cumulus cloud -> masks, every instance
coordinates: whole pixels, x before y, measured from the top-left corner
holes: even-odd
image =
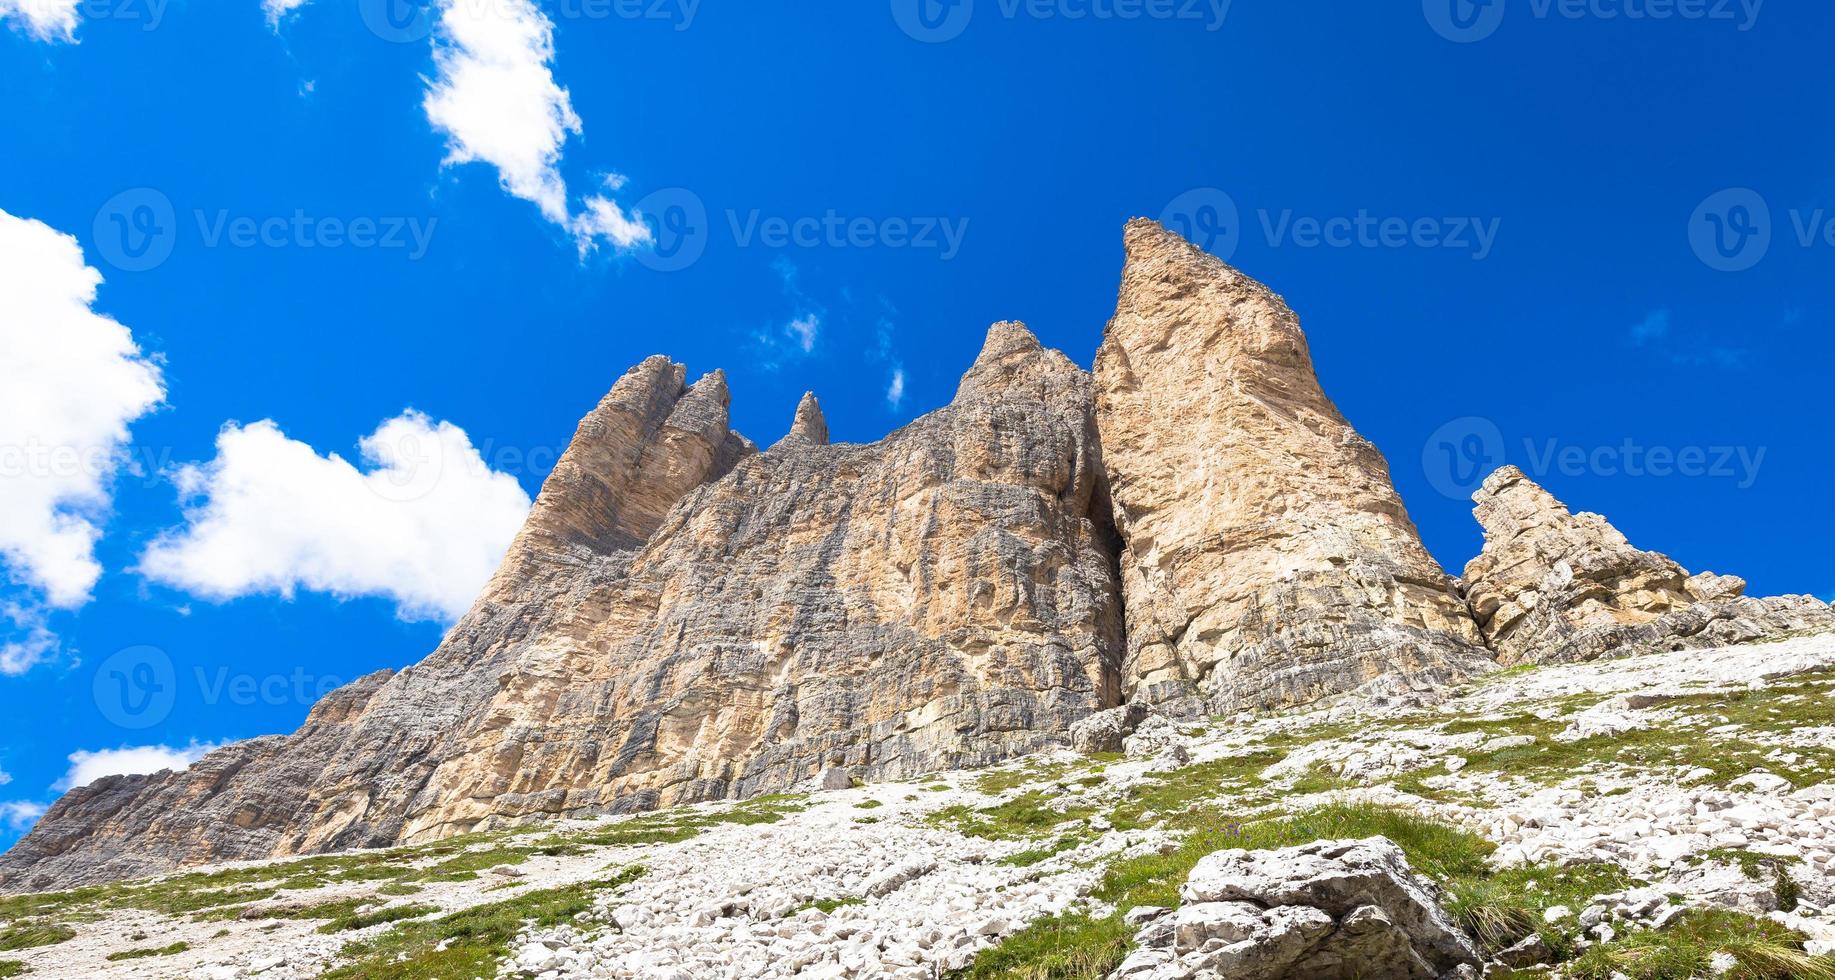
[[[129,329],[93,308],[102,276],[86,263],[77,240],[44,224],[0,211],[0,570],[13,595],[0,602],[0,673],[19,674],[56,653],[57,641],[45,624],[49,610],[78,608],[88,602],[102,569],[93,552],[112,509],[111,489],[116,476],[128,463],[129,425],[162,402],[165,392],[160,369],[138,348]]]
[[[84,786],[110,775],[135,775],[155,773],[164,770],[183,770],[219,746],[215,744],[201,744],[194,742],[182,748],[161,745],[133,746],[92,751],[80,750],[67,756],[70,767],[65,776],[52,788],[60,792]]]
[[[48,809],[45,805],[26,801],[0,801],[0,821],[10,830],[18,832],[28,830]]]
[[[553,24],[531,0],[499,0],[493,3],[441,0],[434,42],[435,75],[422,105],[432,125],[447,136],[447,165],[484,161],[496,169],[505,192],[536,204],[546,218],[572,233],[584,253],[604,240],[623,250],[650,240],[650,232],[639,216],[625,213],[606,193],[589,197],[578,216],[571,212],[566,184],[558,168],[566,139],[583,131],[568,91],[556,81],[553,71]],[[623,184],[620,177],[606,182],[607,193]]]
[[[0,0],[0,20],[8,21],[15,29],[21,29],[39,40],[50,41],[73,41],[82,0]]]
[[[186,526],[164,533],[145,551],[138,570],[151,579],[219,602],[260,593],[291,597],[300,589],[347,598],[370,596],[391,599],[404,620],[456,621],[490,577],[530,509],[532,502],[513,476],[491,470],[462,428],[409,411],[385,422],[359,444],[365,469],[286,436],[273,421],[227,426],[219,433],[214,461],[180,468],[176,477],[186,504]]]

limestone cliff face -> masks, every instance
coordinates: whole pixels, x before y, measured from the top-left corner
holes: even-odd
[[[1792,633],[1835,629],[1835,611],[1812,596],[1743,597],[1745,582],[1737,577],[1704,573],[1694,576],[1666,556],[1637,549],[1600,514],[1574,513],[1515,467],[1507,466],[1490,475],[1474,496],[1476,517],[1485,530],[1484,551],[1467,565],[1464,577],[1471,608],[1502,664],[1559,662],[1733,644]]]
[[[414,668],[370,676],[329,696],[296,734],[230,745],[183,772],[105,779],[65,795],[32,833],[0,861],[6,890],[34,889],[148,874],[189,864],[424,840],[552,814],[625,810],[786,789],[832,768],[873,780],[989,763],[1065,742],[1071,723],[1119,702],[1122,619],[1089,376],[1015,323],[997,325],[953,402],[873,445],[830,445],[818,404],[806,397],[787,438],[763,454],[728,430],[726,382],[717,373],[685,387],[682,367],[654,357],[630,371],[583,423],[491,586],[435,653]]]
[[[1118,528],[1125,541],[1122,568],[1129,631],[1124,672],[1133,693],[1150,701],[1176,701],[1198,691],[1214,710],[1279,707],[1354,690],[1394,691],[1441,683],[1490,665],[1472,619],[1449,578],[1423,547],[1376,448],[1351,428],[1321,389],[1297,318],[1275,293],[1150,221],[1136,220],[1127,227],[1127,260],[1117,309],[1095,361],[1099,422]]]

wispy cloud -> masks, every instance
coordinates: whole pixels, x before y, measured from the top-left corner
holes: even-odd
[[[0,19],[42,41],[58,41],[73,42],[83,0],[0,0]]]
[[[1735,369],[1747,366],[1749,351],[1719,343],[1705,333],[1680,333],[1675,330],[1670,310],[1660,309],[1650,313],[1627,330],[1626,339],[1629,346],[1650,351],[1675,365],[1685,367],[1715,367]]]
[[[1645,346],[1667,338],[1670,330],[1670,313],[1666,310],[1658,310],[1650,313],[1641,321],[1630,328],[1628,337],[1633,346]]]
[[[48,809],[47,805],[26,801],[0,801],[0,820],[9,830],[17,832],[28,830]]]
[[[889,406],[896,411],[901,407],[905,394],[905,376],[903,368],[895,366],[892,370],[885,397]]]

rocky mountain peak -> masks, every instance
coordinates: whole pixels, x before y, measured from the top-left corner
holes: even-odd
[[[730,394],[724,373],[717,370],[686,386],[686,367],[655,354],[627,371],[582,422],[543,488],[511,554],[524,564],[581,548],[600,553],[633,548],[653,534],[665,514],[687,491],[726,472],[746,451],[747,444],[728,428]]]
[[[1450,581],[1420,541],[1376,448],[1352,429],[1324,393],[1314,371],[1298,319],[1278,295],[1154,222],[1141,219],[1127,225],[1125,265],[1118,302],[1095,361],[1097,415],[1117,526],[1125,543],[1122,566],[1129,626],[1127,675],[1136,698],[1186,704],[1189,711],[1277,707],[1364,688],[1403,689],[1435,685],[1488,666],[1475,626]]]
[[[772,449],[788,445],[825,446],[829,444],[829,433],[827,424],[818,400],[813,392],[805,392],[797,407],[790,430]]]
[[[1465,567],[1464,579],[1468,602],[1487,641],[1503,664],[1554,662],[1722,645],[1789,633],[1835,628],[1835,612],[1810,596],[1743,597],[1744,580],[1707,572],[1694,576],[1664,554],[1637,549],[1603,515],[1573,511],[1516,467],[1504,466],[1489,476],[1474,495],[1474,514],[1485,532],[1484,550]]]
[[[1044,384],[1061,386],[1065,379],[1075,376],[1087,379],[1087,374],[1060,352],[1046,349],[1026,324],[1018,321],[1002,321],[991,325],[979,354],[959,383],[956,402],[988,397],[998,397]]]

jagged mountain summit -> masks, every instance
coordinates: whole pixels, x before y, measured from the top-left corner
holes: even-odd
[[[1475,513],[1486,534],[1483,550],[1465,569],[1465,585],[1472,610],[1502,665],[1590,660],[1602,657],[1725,646],[1792,634],[1835,631],[1835,611],[1813,596],[1746,597],[1744,579],[1707,572],[1693,576],[1666,555],[1636,549],[1604,516],[1573,512],[1512,465],[1489,475],[1475,495]]]
[[[833,444],[815,395],[804,396],[784,437],[765,451],[730,428],[728,382],[718,370],[688,385],[686,368],[658,355],[629,370],[583,421],[491,583],[436,650],[413,668],[369,675],[323,699],[296,733],[228,745],[181,772],[109,777],[67,793],[0,862],[0,890],[29,891],[147,875],[200,864],[422,842],[546,818],[590,816],[988,765],[1072,743],[1071,728],[1102,713],[1122,736],[1126,719],[1287,708],[1347,695],[1425,695],[1504,663],[1672,648],[1680,636],[1720,643],[1835,626],[1835,613],[1813,598],[1739,599],[1736,579],[1695,576],[1630,546],[1598,517],[1571,514],[1514,471],[1498,474],[1477,497],[1488,542],[1460,585],[1426,553],[1377,449],[1349,426],[1319,385],[1297,317],[1275,293],[1148,220],[1128,224],[1123,286],[1091,373],[1014,323],[996,323],[951,402],[873,444]]]

